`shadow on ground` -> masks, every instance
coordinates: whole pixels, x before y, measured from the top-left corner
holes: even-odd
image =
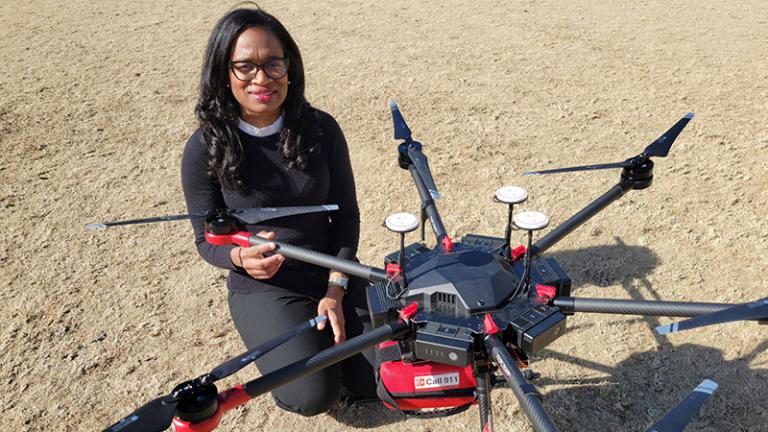
[[[768,370],[757,368],[752,363],[759,354],[768,348],[767,341],[745,356],[731,360],[724,359],[719,350],[690,344],[633,354],[614,368],[577,360],[581,365],[608,373],[607,377],[574,382],[566,382],[551,378],[541,378],[534,383],[542,389],[551,384],[565,384],[573,387],[546,393],[545,406],[561,430],[599,430],[638,431],[645,430],[685,397],[695,386],[705,379],[711,379],[719,384],[719,388],[704,406],[698,420],[694,420],[686,431],[768,431],[768,410],[763,402],[768,398]],[[561,354],[548,353],[544,356],[565,357]]]

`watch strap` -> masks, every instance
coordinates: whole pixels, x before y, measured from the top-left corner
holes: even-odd
[[[328,286],[338,286],[342,287],[346,292],[348,285],[349,281],[347,277],[341,276],[333,276],[335,277],[330,277],[328,281]]]

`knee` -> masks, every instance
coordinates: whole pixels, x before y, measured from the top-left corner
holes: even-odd
[[[284,410],[304,416],[309,417],[324,413],[330,410],[336,401],[338,395],[324,394],[327,392],[320,392],[313,395],[308,393],[297,395],[286,396],[273,394],[273,397],[277,405]]]
[[[291,382],[273,390],[272,395],[277,405],[284,410],[305,416],[313,416],[324,413],[331,409],[337,400],[341,385],[341,369],[337,364],[329,368],[324,369],[297,381]]]

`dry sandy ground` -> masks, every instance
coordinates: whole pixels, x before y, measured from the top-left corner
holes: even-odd
[[[768,172],[768,4],[763,0],[714,1],[493,1],[344,1],[263,2],[291,31],[304,53],[310,101],[337,116],[350,142],[363,218],[360,259],[375,266],[398,242],[379,225],[389,212],[419,210],[408,174],[398,168],[386,100],[396,97],[417,139],[423,142],[444,198],[439,204],[449,234],[501,234],[506,210],[489,199],[498,186],[518,183],[532,193],[527,208],[547,212],[556,225],[618,181],[615,171],[529,178],[519,174],[530,169],[622,160],[637,153],[689,110],[697,113],[666,160],[658,160],[653,188],[626,195],[550,251],[573,277],[575,296],[740,302],[768,296],[763,273],[768,270]],[[215,2],[5,0],[0,5],[0,272],[0,410],[0,430],[51,431],[100,430],[146,401],[243,350],[226,311],[224,275],[198,258],[187,222],[86,233],[86,222],[183,212],[178,168],[183,144],[196,125],[192,114],[203,48],[212,25],[233,3]],[[534,364],[547,408],[561,430],[642,431],[705,377],[722,384],[690,431],[768,431],[768,327],[746,322],[659,338],[650,330],[667,319],[580,315],[569,319],[570,333],[553,343]],[[422,431],[477,430],[477,410],[444,420],[406,420],[377,406],[336,409],[329,415],[306,419],[276,410],[269,397],[261,397],[226,417],[219,430],[343,431],[356,429]],[[498,430],[531,430],[510,390],[493,392]],[[225,387],[257,376],[253,369],[224,382]]]

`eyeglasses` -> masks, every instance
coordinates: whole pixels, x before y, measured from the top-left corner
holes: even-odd
[[[246,61],[229,62],[229,66],[237,79],[241,81],[252,81],[258,74],[259,70],[263,70],[267,77],[276,80],[283,78],[288,72],[289,58],[285,57],[270,60],[262,64],[258,64]]]

